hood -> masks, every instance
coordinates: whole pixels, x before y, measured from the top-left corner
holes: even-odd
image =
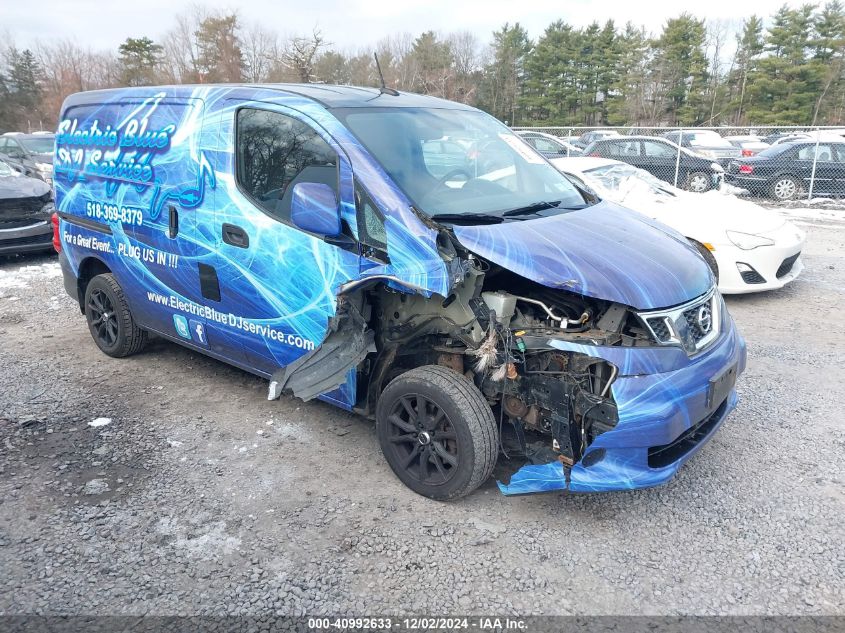
[[[766,209],[750,201],[741,199],[734,195],[727,195],[718,191],[710,191],[702,194],[686,193],[684,204],[691,203],[690,212],[700,218],[706,218],[708,223],[717,224],[719,229],[743,232],[753,234],[767,233],[776,230],[785,224],[786,220],[777,209]]]
[[[51,187],[42,180],[20,175],[22,176],[12,176],[0,177],[0,200],[19,198],[38,197],[43,196],[51,191]]]
[[[587,296],[617,302],[642,310],[647,310],[678,305],[707,292],[714,283],[709,267],[693,248],[679,235],[641,215],[606,201],[587,208],[540,219],[479,226],[453,226],[454,234],[463,246],[480,256],[519,275],[549,287],[569,290]]]
[[[776,230],[786,222],[778,211],[765,209],[756,204],[719,191],[711,191],[703,193],[694,193],[666,186],[670,194],[656,193],[643,182],[630,177],[614,191],[603,189],[607,196],[627,208],[637,211],[666,224],[684,235],[702,242],[724,243],[726,230],[760,234]]]

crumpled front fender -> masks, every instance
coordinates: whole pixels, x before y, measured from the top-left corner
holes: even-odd
[[[564,490],[588,492],[637,489],[659,485],[665,482],[711,438],[737,404],[737,393],[733,388],[724,402],[708,403],[710,380],[732,366],[736,366],[737,377],[746,367],[746,344],[726,313],[721,339],[703,354],[689,358],[679,350],[686,362],[673,355],[655,355],[652,348],[614,348],[576,344],[563,341],[549,341],[553,347],[601,358],[615,365],[621,372],[611,387],[619,418],[615,428],[598,436],[588,449],[583,458],[569,470],[557,461],[545,464],[528,464],[512,475],[508,483],[497,482],[501,492],[508,495]],[[649,466],[648,448],[672,443],[682,433],[707,419],[707,432],[692,448],[670,463],[657,468]]]

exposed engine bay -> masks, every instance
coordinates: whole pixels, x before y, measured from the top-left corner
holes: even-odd
[[[455,258],[462,277],[446,298],[434,295],[429,298],[381,283],[366,290],[361,300],[373,309],[367,320],[376,331],[377,358],[361,365],[358,384],[367,386],[367,393],[358,393],[362,413],[372,415],[372,404],[385,384],[402,372],[424,364],[444,365],[470,378],[485,396],[499,422],[503,453],[520,455],[532,463],[547,463],[557,459],[567,468],[578,462],[596,437],[614,427],[619,419],[610,387],[618,374],[617,368],[600,358],[559,350],[548,344],[555,339],[598,345],[628,346],[653,345],[651,337],[626,306],[584,297],[569,291],[542,286],[469,253],[465,257]]]

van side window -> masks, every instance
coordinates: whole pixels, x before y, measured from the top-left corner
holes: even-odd
[[[338,157],[329,145],[309,126],[301,121],[283,114],[257,109],[243,108],[237,112],[236,129],[236,178],[238,183],[253,200],[271,216],[286,222],[290,220],[291,199],[294,186],[300,182],[323,183],[329,185],[338,195]]]

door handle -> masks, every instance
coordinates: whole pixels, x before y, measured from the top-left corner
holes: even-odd
[[[179,227],[178,212],[175,206],[171,205],[169,207],[169,215],[168,234],[169,238],[174,239],[178,234]]]
[[[222,233],[223,241],[228,244],[240,248],[248,248],[249,244],[249,237],[245,230],[235,225],[229,224],[222,224]]]

